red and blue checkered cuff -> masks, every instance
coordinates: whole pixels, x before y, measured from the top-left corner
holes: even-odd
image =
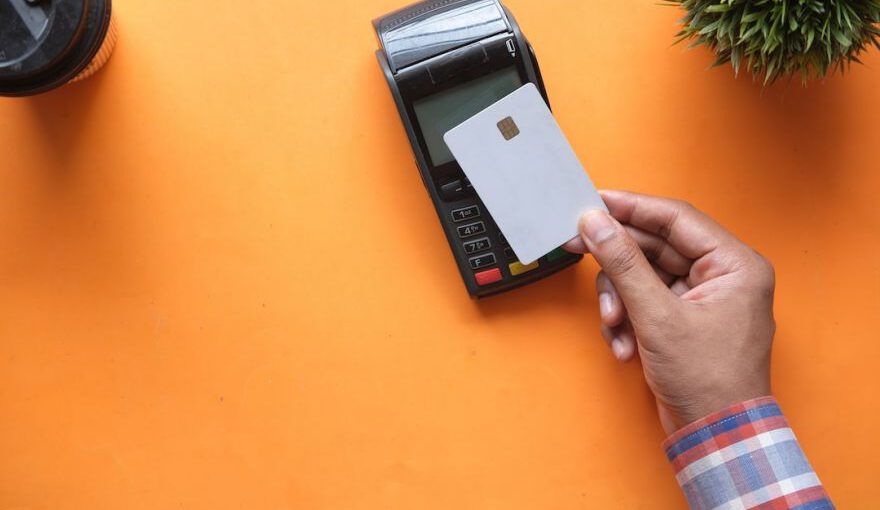
[[[825,510],[834,508],[814,471],[807,460],[775,399],[768,396],[747,401],[730,407],[690,424],[671,435],[662,445],[676,473],[676,478],[683,490],[691,508],[697,510],[737,510],[756,509],[779,510]]]

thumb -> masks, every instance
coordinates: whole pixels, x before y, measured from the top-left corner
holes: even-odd
[[[586,213],[581,219],[579,233],[582,240],[617,290],[631,317],[636,320],[655,310],[665,308],[667,301],[671,301],[674,296],[665,284],[659,278],[637,244],[626,232],[620,223],[603,210],[594,210]]]

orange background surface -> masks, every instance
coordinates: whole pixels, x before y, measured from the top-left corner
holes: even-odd
[[[115,55],[98,76],[41,97],[0,101],[0,509],[206,508],[317,509],[482,509],[681,508],[685,505],[658,444],[664,438],[637,363],[618,365],[599,336],[592,260],[525,289],[478,303],[469,301],[414,165],[407,140],[373,54],[376,44],[369,20],[399,6],[401,1],[274,2],[116,1],[121,36]],[[878,508],[880,462],[878,370],[880,315],[880,171],[880,54],[873,52],[848,75],[802,87],[795,81],[765,90],[726,68],[709,71],[710,52],[670,46],[680,12],[651,1],[509,0],[509,5],[537,50],[558,119],[598,185],[687,198],[771,258],[778,270],[777,335],[773,365],[775,390],[813,464],[840,508]]]

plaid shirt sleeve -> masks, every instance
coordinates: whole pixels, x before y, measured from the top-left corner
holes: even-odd
[[[662,445],[676,473],[676,479],[683,490],[691,508],[697,510],[740,510],[753,509],[776,510],[826,510],[834,507],[796,440],[774,397],[761,397],[732,406],[688,425],[670,436]]]

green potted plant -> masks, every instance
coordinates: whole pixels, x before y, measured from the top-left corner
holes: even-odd
[[[730,62],[737,73],[744,68],[766,85],[782,77],[800,75],[804,83],[811,77],[822,77],[837,70],[842,73],[853,62],[861,63],[858,56],[871,45],[880,48],[880,0],[665,0],[664,4],[682,7],[687,12],[682,19],[683,29],[677,35],[677,42],[691,40],[691,47],[705,45],[712,49],[717,57],[714,65],[722,65]]]

